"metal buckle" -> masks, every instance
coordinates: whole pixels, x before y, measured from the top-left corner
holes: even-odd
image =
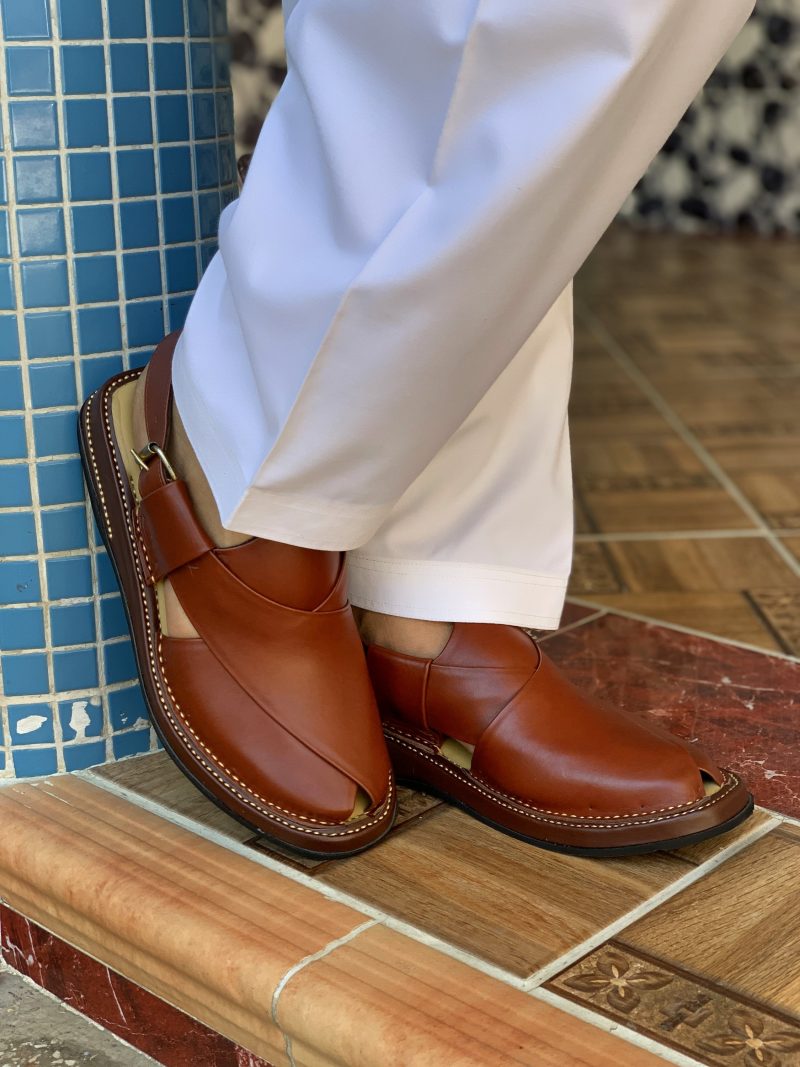
[[[131,453],[139,466],[142,470],[147,470],[150,462],[155,457],[160,459],[169,481],[176,481],[178,476],[161,447],[154,442],[150,442],[139,452],[132,448],[130,449]]]

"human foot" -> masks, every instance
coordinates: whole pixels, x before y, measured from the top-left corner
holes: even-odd
[[[170,457],[171,365],[175,336],[162,341],[149,367],[144,397],[147,448],[135,448],[134,409],[137,371],[118,375],[87,400],[80,417],[81,450],[95,513],[120,579],[147,704],[168,752],[195,783],[230,814],[257,830],[312,855],[346,855],[372,844],[390,829],[396,804],[389,763],[360,642],[346,597],[342,554],[318,552],[255,538],[220,548],[198,518],[187,482],[177,477],[192,460],[182,456],[176,471]],[[179,637],[169,627],[180,617],[166,609],[167,580],[193,634]]]
[[[453,627],[451,623],[421,620],[395,616],[354,608],[354,612],[362,639],[366,645],[377,645],[393,651],[419,657],[436,658],[444,649],[451,635]]]
[[[674,848],[727,831],[746,818],[752,809],[752,799],[736,774],[720,770],[699,748],[670,735],[652,723],[595,702],[575,690],[524,631],[511,626],[458,623],[438,657],[419,657],[372,644],[368,648],[368,663],[398,779],[444,796],[484,821],[545,848],[582,855],[612,856]]]

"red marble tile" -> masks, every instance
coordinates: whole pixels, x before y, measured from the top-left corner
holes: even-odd
[[[758,803],[791,816],[800,816],[800,662],[791,661],[610,614],[552,638],[546,644],[547,651],[577,685],[629,710],[652,714],[667,728],[684,737],[701,741],[718,761],[744,774]]]
[[[86,955],[6,906],[0,903],[0,954],[6,963],[52,993],[62,1001],[150,1056],[165,1067],[212,1067],[271,1067],[268,1063]]]

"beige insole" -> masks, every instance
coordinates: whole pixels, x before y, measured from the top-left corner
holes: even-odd
[[[135,380],[119,387],[112,395],[111,412],[113,431],[120,449],[124,466],[135,500],[139,503],[138,481],[140,469],[131,451],[134,447],[133,428],[133,408],[137,384]],[[167,583],[162,581],[155,584],[160,630],[166,636],[170,636],[167,621]],[[347,822],[361,817],[370,807],[369,797],[359,788],[356,793],[355,807]],[[171,589],[171,596],[177,601],[175,593]]]

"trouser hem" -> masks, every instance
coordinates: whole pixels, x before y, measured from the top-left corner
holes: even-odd
[[[566,597],[567,578],[540,574],[515,569],[446,561],[380,559],[353,552],[348,557],[349,592],[352,604],[363,609],[411,618],[450,622],[478,622],[515,625],[539,629],[557,629]]]

